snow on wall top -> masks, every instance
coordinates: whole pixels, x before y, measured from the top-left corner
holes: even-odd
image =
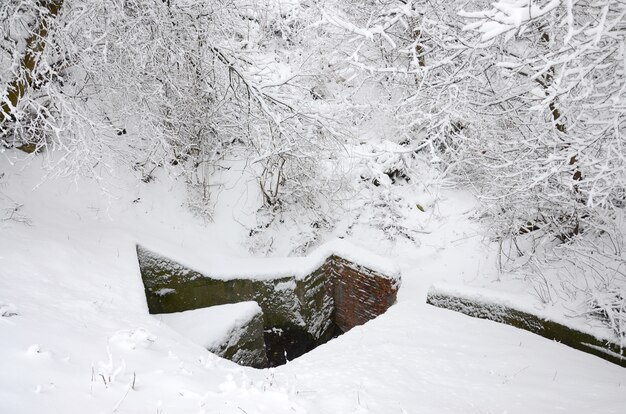
[[[399,280],[401,275],[399,266],[389,258],[378,255],[340,239],[336,239],[322,245],[305,257],[279,257],[263,258],[214,255],[209,252],[204,254],[197,249],[187,249],[157,241],[156,247],[151,244],[139,243],[139,245],[158,255],[176,262],[183,266],[216,279],[227,280],[246,278],[260,280],[294,276],[298,279],[302,279],[321,267],[330,256],[335,255],[376,272],[387,278]]]
[[[539,307],[531,302],[528,296],[523,296],[482,288],[463,285],[456,285],[440,282],[434,284],[429,288],[428,295],[440,295],[456,297],[473,301],[473,302],[488,305],[496,305],[537,316],[542,319],[552,321],[573,329],[593,336],[600,340],[609,341],[614,341],[617,339],[610,330],[598,323],[594,323],[587,318],[569,318],[565,316],[563,310],[552,309],[548,307]]]
[[[260,306],[254,301],[236,303],[221,305],[174,313],[153,315],[175,330],[192,341],[208,349],[212,349],[227,341],[233,331],[241,328],[245,326],[257,315],[262,313]]]

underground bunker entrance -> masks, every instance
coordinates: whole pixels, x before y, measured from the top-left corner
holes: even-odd
[[[211,352],[244,366],[259,368],[275,367],[299,357],[334,338],[385,313],[395,302],[400,283],[399,276],[388,276],[332,254],[317,268],[305,275],[256,278],[224,278],[202,274],[137,245],[137,254],[149,312],[158,315],[167,324],[192,340],[198,337],[198,331],[207,330],[213,325],[223,323],[226,329],[217,334],[212,333],[198,342]]]

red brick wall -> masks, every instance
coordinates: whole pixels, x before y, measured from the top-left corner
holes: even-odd
[[[333,281],[333,294],[335,306],[335,323],[345,332],[356,326],[361,325],[385,312],[396,300],[398,285],[397,280],[385,277],[371,270],[347,261],[336,256],[332,256],[329,260],[332,264],[327,268]]]

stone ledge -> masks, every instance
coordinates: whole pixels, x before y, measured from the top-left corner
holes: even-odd
[[[626,367],[626,356],[624,356],[624,349],[617,344],[610,341],[597,338],[592,335],[530,313],[497,303],[489,303],[484,300],[476,300],[453,293],[441,291],[432,287],[427,294],[427,303],[434,306],[459,312],[477,318],[490,320],[516,327],[559,342],[581,351],[592,354],[622,367]]]

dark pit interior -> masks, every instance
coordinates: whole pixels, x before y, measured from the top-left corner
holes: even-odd
[[[314,338],[306,329],[296,326],[266,329],[264,331],[264,337],[265,349],[268,362],[268,367],[274,367],[282,365],[309,352],[319,346],[339,336],[344,333],[338,326],[333,323],[328,335],[322,338]]]
[[[382,314],[395,302],[400,278],[387,276],[334,255],[328,257],[321,266],[304,277],[284,276],[261,280],[250,278],[226,279],[197,272],[137,245],[138,258],[150,314],[166,314],[246,301],[255,301],[263,311],[233,334],[231,338],[224,338],[224,345],[209,350],[242,365],[260,368],[279,366],[304,354],[349,330]],[[238,342],[233,344],[232,338],[238,338]]]

